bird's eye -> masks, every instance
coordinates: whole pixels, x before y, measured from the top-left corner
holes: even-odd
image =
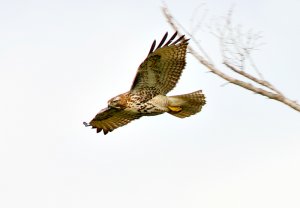
[[[109,106],[116,108],[119,106],[120,99],[119,95],[118,97],[112,98],[108,103]]]

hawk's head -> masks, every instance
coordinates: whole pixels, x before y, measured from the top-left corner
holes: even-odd
[[[125,109],[127,106],[127,101],[128,93],[124,93],[112,98],[108,101],[108,106],[112,108],[121,109]]]

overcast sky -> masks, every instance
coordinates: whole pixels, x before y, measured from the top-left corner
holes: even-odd
[[[82,122],[91,120],[97,112],[107,106],[107,100],[129,89],[139,64],[144,60],[154,39],[160,39],[166,31],[173,32],[161,13],[161,0],[145,1],[134,0],[116,1],[91,0],[7,1],[1,0],[0,5],[0,92],[1,99],[0,118],[0,206],[7,208],[27,207],[34,208],[48,207],[53,208],[118,208],[122,207],[135,208],[183,208],[233,208],[300,207],[300,117],[298,112],[280,103],[225,83],[196,62],[191,55],[187,55],[187,65],[177,86],[170,94],[186,93],[202,89],[208,100],[201,113],[189,118],[181,119],[167,115],[142,118],[105,136],[83,126]],[[255,53],[256,64],[267,79],[291,99],[300,100],[300,70],[299,66],[300,30],[299,0],[276,1],[240,0],[235,2],[234,22],[257,31],[262,31],[264,45]],[[189,29],[191,15],[202,2],[193,0],[173,1],[166,1],[175,16]],[[210,16],[224,16],[234,1],[227,0],[209,0],[206,6]],[[199,39],[216,63],[220,61],[217,41],[204,31]]]

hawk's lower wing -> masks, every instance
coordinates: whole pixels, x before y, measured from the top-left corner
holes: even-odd
[[[97,133],[101,132],[103,129],[104,134],[108,134],[107,133],[112,131],[117,128],[127,124],[133,120],[140,118],[141,116],[140,114],[136,114],[132,113],[126,111],[113,108],[106,108],[102,110],[95,116],[95,118],[91,120],[88,126],[92,126],[92,128],[96,128],[97,129]]]

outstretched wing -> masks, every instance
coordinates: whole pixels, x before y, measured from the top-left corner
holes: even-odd
[[[159,94],[167,94],[170,90],[174,88],[180,77],[184,68],[186,63],[185,59],[188,42],[188,39],[186,39],[182,36],[173,42],[178,33],[177,32],[165,43],[164,43],[167,38],[168,33],[167,32],[157,47],[155,48],[156,41],[154,41],[152,45],[149,53],[147,57],[144,61],[139,67],[131,88],[132,91],[139,91],[150,90],[156,93],[152,96]]]
[[[112,131],[117,128],[127,124],[133,120],[141,117],[141,115],[137,114],[135,114],[121,110],[113,108],[106,108],[102,110],[95,116],[95,118],[91,120],[89,124],[85,123],[83,123],[87,126],[92,126],[92,128],[96,128],[97,129],[97,133],[101,132],[103,129],[104,134],[106,135],[107,133]]]

